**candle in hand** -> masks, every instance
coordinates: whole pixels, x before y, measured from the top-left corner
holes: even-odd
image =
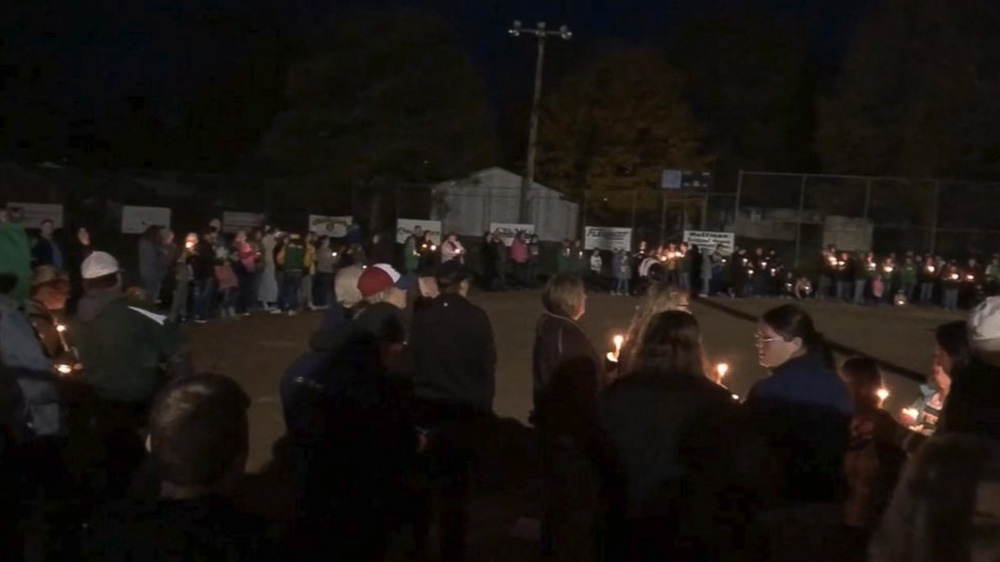
[[[901,421],[904,425],[912,425],[916,424],[919,417],[919,411],[914,408],[906,408],[902,410]]]
[[[728,372],[729,366],[725,363],[720,363],[716,365],[716,371],[720,380],[725,377]]]
[[[56,368],[59,373],[62,374],[66,375],[72,373],[72,366],[65,364],[59,364]]]
[[[880,388],[875,392],[880,401],[880,405],[889,397],[890,393],[886,388]]]

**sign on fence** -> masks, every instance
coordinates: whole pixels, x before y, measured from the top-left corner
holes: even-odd
[[[732,254],[735,250],[735,233],[729,232],[695,231],[687,230],[683,234],[683,241],[689,244],[698,246],[700,250],[712,252],[720,245],[722,246],[721,251],[724,255]]]
[[[151,226],[158,226],[169,229],[171,220],[171,209],[160,207],[124,206],[122,212],[122,233],[129,234],[142,234],[145,230]]]
[[[584,247],[589,250],[593,249],[613,251],[618,250],[631,251],[632,228],[605,227],[587,226],[585,232]]]
[[[261,213],[224,211],[222,218],[222,231],[228,233],[234,233],[242,230],[247,231],[257,228],[263,227],[265,222],[265,215]]]
[[[415,228],[419,226],[425,232],[430,230],[432,241],[439,246],[441,242],[441,232],[442,228],[441,221],[429,220],[397,219],[396,239],[397,243],[404,244]]]
[[[309,215],[309,221],[308,228],[309,232],[322,236],[326,236],[334,238],[341,238],[346,237],[349,229],[353,222],[353,216],[335,216]]]
[[[499,234],[505,245],[510,246],[517,232],[523,232],[526,238],[535,233],[535,226],[531,224],[504,223],[490,222],[490,233]]]
[[[20,209],[21,213],[23,226],[27,228],[41,228],[41,223],[45,220],[52,220],[56,229],[64,227],[63,220],[63,206],[60,204],[49,204],[29,203],[11,202],[7,204],[8,207]]]

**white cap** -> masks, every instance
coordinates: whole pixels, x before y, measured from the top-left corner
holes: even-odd
[[[971,346],[976,350],[985,352],[1000,351],[1000,297],[993,296],[988,298],[972,310],[969,316],[968,325]]]
[[[81,266],[81,274],[83,279],[92,279],[120,272],[119,264],[116,259],[111,255],[105,252],[95,251],[84,260]]]

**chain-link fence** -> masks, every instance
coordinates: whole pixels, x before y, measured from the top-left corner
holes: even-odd
[[[953,258],[979,257],[1000,251],[1000,228],[995,217],[1000,208],[1000,184],[931,179],[754,172],[740,172],[733,208],[733,226],[742,245],[764,245],[776,248],[795,263],[810,263],[824,243],[834,243],[850,249],[870,249],[878,253],[934,253]]]

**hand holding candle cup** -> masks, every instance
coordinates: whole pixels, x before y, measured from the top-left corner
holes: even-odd
[[[624,337],[620,334],[614,336],[613,340],[613,351],[607,353],[607,360],[613,363],[618,363],[622,346],[624,342]]]
[[[919,417],[919,411],[915,408],[904,408],[901,412],[900,421],[903,425],[910,426],[916,425]]]

